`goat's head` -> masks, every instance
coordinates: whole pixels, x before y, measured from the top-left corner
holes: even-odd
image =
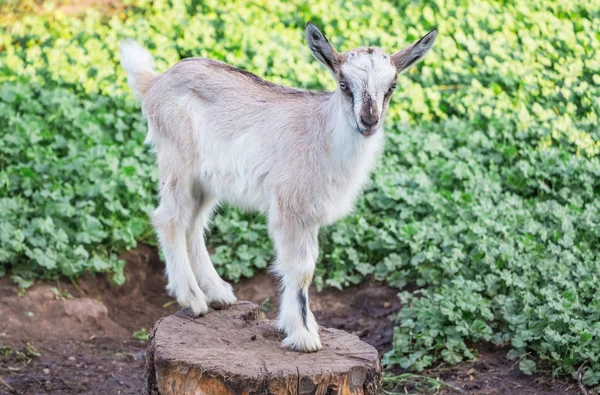
[[[351,122],[363,136],[368,137],[374,134],[382,125],[390,98],[396,86],[397,75],[408,69],[424,57],[434,44],[437,34],[437,29],[432,30],[413,44],[390,56],[380,49],[371,47],[366,48],[362,47],[340,54],[317,27],[309,21],[306,27],[306,39],[309,47],[315,57],[328,67],[338,82],[338,88],[342,93],[345,108]]]

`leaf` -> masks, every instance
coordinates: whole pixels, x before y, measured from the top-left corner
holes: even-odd
[[[584,384],[588,386],[593,387],[599,384],[600,382],[600,372],[589,369],[587,370],[586,370],[582,377]]]
[[[527,375],[531,375],[535,374],[536,370],[536,363],[532,360],[528,359],[524,358],[526,359],[522,359],[519,363],[519,367],[522,372]]]
[[[145,328],[141,328],[140,330],[133,332],[132,338],[145,342],[147,342],[149,337],[149,335],[146,329]]]

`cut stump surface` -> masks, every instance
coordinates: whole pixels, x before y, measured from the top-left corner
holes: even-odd
[[[348,394],[376,394],[380,386],[381,376],[381,365],[377,350],[353,335],[340,330],[320,328],[320,332],[323,348],[316,353],[298,353],[280,347],[283,336],[276,328],[275,322],[265,319],[258,305],[248,302],[241,302],[225,310],[212,310],[203,317],[191,318],[185,310],[159,320],[151,333],[147,353],[146,394],[199,394],[203,395],[232,394],[317,394],[321,395]]]

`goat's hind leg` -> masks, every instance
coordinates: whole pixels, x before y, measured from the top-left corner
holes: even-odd
[[[197,203],[197,206],[187,234],[188,248],[193,272],[200,287],[205,294],[207,302],[211,307],[218,309],[229,307],[237,301],[232,286],[223,280],[216,271],[211,261],[205,242],[204,234],[206,226],[216,201],[210,195],[202,191],[199,185],[196,185],[194,189],[194,197]]]
[[[205,294],[200,288],[194,275],[188,254],[186,238],[186,232],[192,219],[195,208],[195,203],[192,196],[192,184],[190,179],[182,174],[165,173],[165,167],[161,168],[161,163],[159,157],[159,172],[161,172],[160,203],[153,216],[153,223],[156,229],[161,246],[165,256],[168,281],[167,289],[172,296],[176,298],[181,307],[189,307],[194,316],[202,315],[208,311],[208,306]]]

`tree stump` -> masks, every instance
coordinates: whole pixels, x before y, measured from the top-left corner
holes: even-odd
[[[345,394],[376,394],[380,386],[381,376],[381,365],[377,350],[355,336],[340,330],[320,328],[323,349],[313,353],[294,352],[280,347],[283,336],[277,329],[274,321],[266,320],[258,305],[248,302],[240,302],[226,310],[211,310],[204,317],[193,318],[184,310],[158,321],[150,335],[146,361],[146,393],[154,395],[187,394],[211,395],[226,394],[236,395],[245,394],[317,394],[322,395]]]

